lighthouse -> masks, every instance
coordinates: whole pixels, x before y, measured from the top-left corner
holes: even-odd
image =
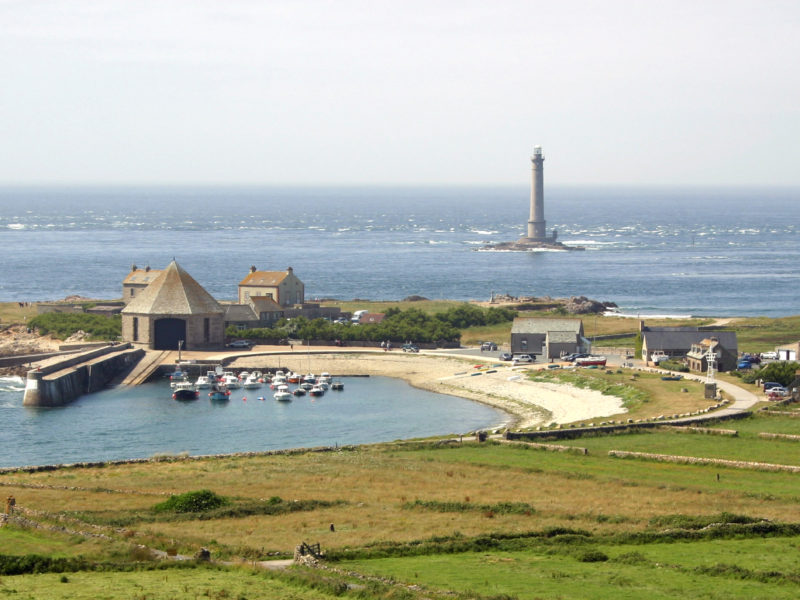
[[[541,146],[535,146],[531,161],[531,177],[530,216],[527,222],[527,235],[514,242],[503,242],[484,246],[482,250],[525,251],[556,250],[583,250],[586,248],[579,246],[569,246],[557,241],[558,233],[555,229],[548,237],[546,229],[546,221],[544,217],[544,201],[543,168],[544,158]]]
[[[530,218],[527,224],[527,236],[518,241],[522,243],[555,244],[557,239],[557,232],[553,231],[552,236],[547,236],[544,214],[543,169],[544,158],[541,146],[535,146],[531,161],[531,186],[530,209]]]
[[[543,171],[543,165],[544,159],[541,146],[535,146],[533,155],[531,158],[532,171],[531,178],[530,218],[528,222],[527,233],[527,238],[533,241],[546,241],[546,222],[544,216]]]

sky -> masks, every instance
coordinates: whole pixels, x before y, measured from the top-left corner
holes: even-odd
[[[303,185],[492,184],[529,185],[532,147],[544,147],[546,185],[800,185],[800,2],[761,0],[638,0],[400,0],[269,0],[0,0],[0,185],[80,184]]]

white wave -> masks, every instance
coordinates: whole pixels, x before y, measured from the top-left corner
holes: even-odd
[[[499,233],[498,231],[487,230],[471,229],[470,228],[470,233],[473,233],[481,235],[491,235]]]
[[[608,310],[603,313],[604,316],[614,317],[637,318],[664,319],[674,319],[681,320],[692,319],[694,315],[678,314],[663,314],[644,312],[635,312],[637,313],[626,312],[622,310]]]
[[[18,230],[25,229],[26,225],[19,223],[10,223],[6,225],[8,229]]]

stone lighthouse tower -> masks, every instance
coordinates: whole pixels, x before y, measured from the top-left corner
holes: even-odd
[[[541,146],[535,146],[533,155],[531,159],[532,170],[530,212],[530,218],[527,224],[527,236],[520,239],[518,243],[533,245],[557,244],[557,232],[553,231],[551,236],[547,236],[544,214],[543,171],[544,158]]]
[[[531,157],[532,171],[530,211],[530,218],[528,222],[527,233],[527,238],[533,241],[546,241],[546,222],[544,216],[543,177],[543,165],[544,159],[541,146],[535,146],[533,156]]]

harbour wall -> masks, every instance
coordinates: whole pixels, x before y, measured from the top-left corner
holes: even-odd
[[[140,349],[132,349],[129,343],[101,348],[78,354],[73,354],[66,358],[48,363],[28,372],[23,402],[24,406],[52,407],[65,405],[82,395],[101,390],[118,374],[131,368],[145,353]]]

